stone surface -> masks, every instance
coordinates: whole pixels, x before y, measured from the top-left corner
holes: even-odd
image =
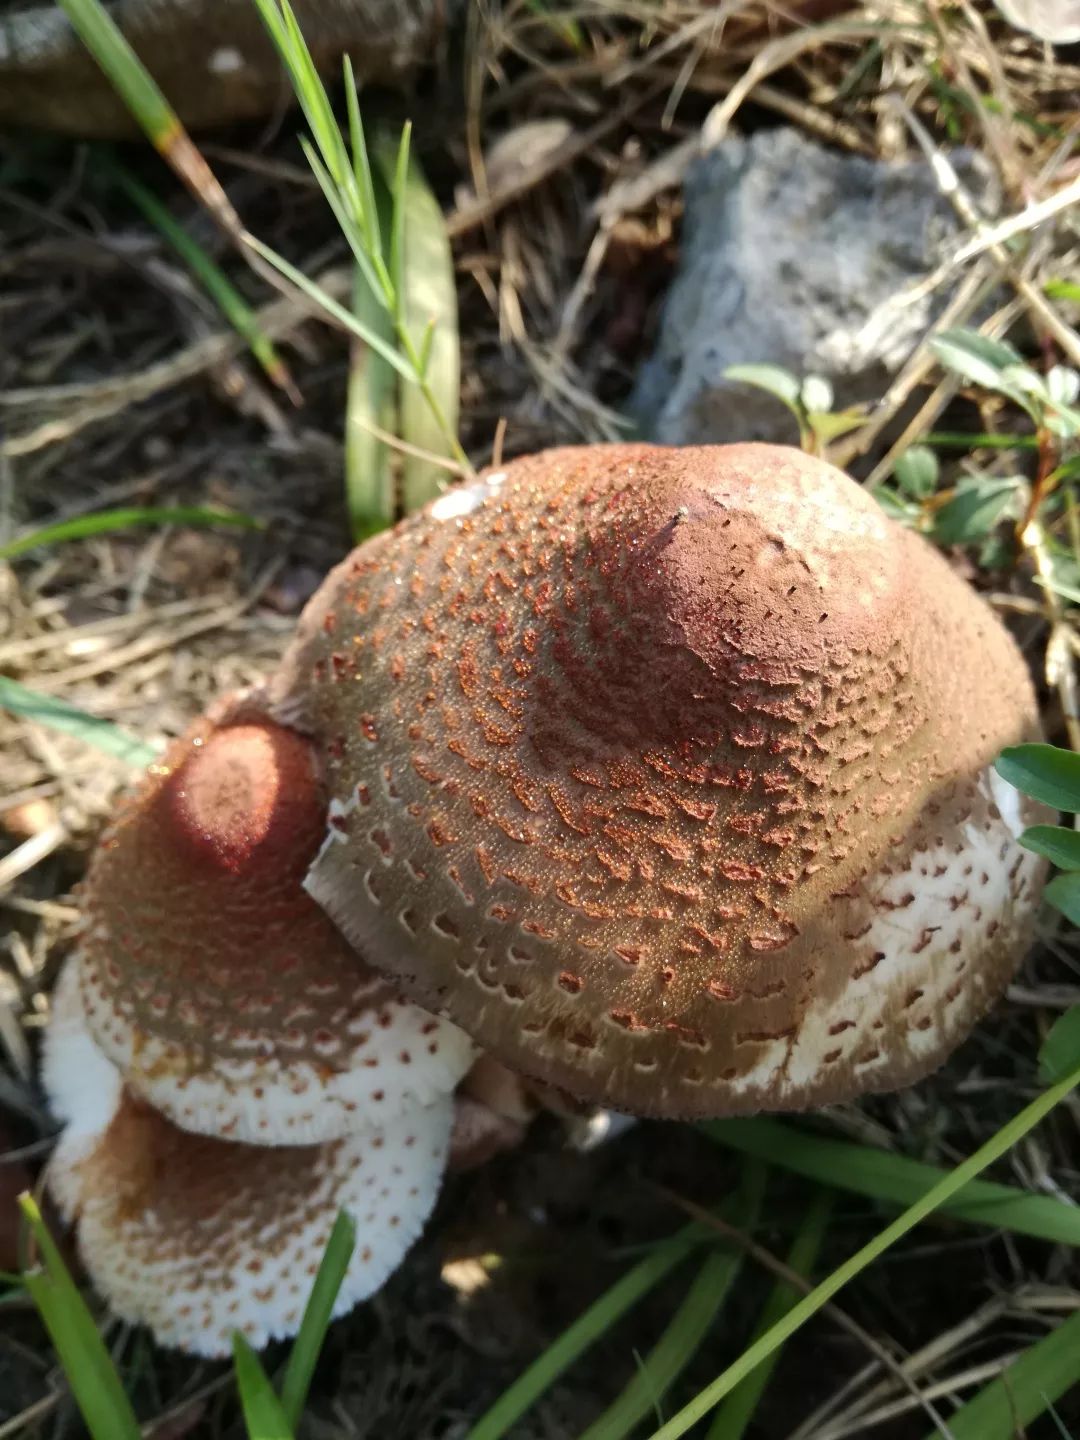
[[[292,93],[252,0],[112,0],[108,8],[187,126],[203,127],[270,113]],[[57,130],[85,137],[134,134],[137,127],[53,0],[27,4],[0,0],[0,124]],[[358,80],[394,84],[419,65],[429,62],[456,6],[433,0],[294,0],[294,11],[318,65],[339,74],[341,55],[350,53]]]
[[[758,440],[793,442],[797,437],[794,420],[779,402],[762,391],[723,380],[724,370],[737,363],[770,362],[802,375],[818,373],[833,381],[837,406],[875,398],[950,296],[948,283],[927,296],[911,293],[947,254],[960,228],[950,203],[941,195],[929,165],[920,157],[892,165],[822,148],[789,128],[729,138],[693,166],[686,181],[686,213],[681,269],[667,299],[655,353],[642,370],[631,408],[650,439],[677,444]],[[994,185],[988,167],[974,152],[956,151],[951,161],[984,209],[994,209]]]

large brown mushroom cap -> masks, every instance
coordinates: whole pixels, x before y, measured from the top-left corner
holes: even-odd
[[[336,1215],[344,1208],[356,1222],[357,1242],[333,1311],[340,1314],[377,1290],[401,1262],[434,1205],[446,1161],[452,1124],[451,1097],[404,1109],[388,1127],[366,1126],[343,1138],[316,1145],[272,1147],[225,1141],[181,1130],[127,1089],[86,1028],[75,969],[68,968],[53,994],[53,1017],[46,1037],[44,1081],[54,1109],[67,1124],[49,1165],[48,1182],[66,1218],[75,1222],[79,1252],[98,1289],[122,1318],[150,1326],[159,1342],[212,1358],[229,1354],[234,1330],[257,1346],[295,1333]]]
[[[987,769],[998,751],[1036,729],[1033,693],[1021,656],[987,607],[924,541],[893,524],[860,488],[827,464],[785,448],[746,445],[688,449],[612,446],[545,452],[487,475],[353,553],[314,597],[273,691],[278,715],[316,737],[325,755],[334,827],[306,885],[361,953],[423,1003],[442,1008],[499,1060],[583,1098],[645,1114],[684,1116],[810,1106],[911,1082],[937,1065],[1002,990],[1024,947],[1043,868],[1014,838],[1033,811]]]
[[[365,1124],[391,1120],[402,1106],[448,1093],[472,1061],[473,1047],[456,1027],[402,1000],[390,981],[365,966],[302,887],[303,875],[325,836],[327,802],[310,743],[239,701],[198,724],[157,763],[110,828],[95,855],[85,886],[86,932],[79,955],[82,993],[92,1033],[131,1087],[185,1129],[254,1142],[303,1143],[342,1136]]]

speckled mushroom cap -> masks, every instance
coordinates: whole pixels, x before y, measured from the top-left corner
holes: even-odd
[[[450,493],[339,565],[310,604],[273,691],[277,714],[317,737],[332,794],[332,838],[314,862],[306,886],[359,950],[421,1002],[445,1011],[502,1062],[587,1100],[648,1115],[692,1116],[812,1106],[910,1082],[936,1066],[1001,992],[1025,945],[1044,867],[1014,837],[1038,813],[987,768],[1000,748],[1035,732],[1033,692],[1020,654],[990,611],[926,542],[892,523],[859,487],[827,464],[786,448],[742,445],[683,449],[606,445],[535,454]]]
[[[239,1329],[255,1346],[295,1333],[334,1220],[342,1207],[352,1215],[357,1229],[356,1247],[335,1306],[338,1315],[376,1291],[400,1263],[433,1207],[447,1157],[453,1105],[448,1095],[428,1106],[411,1105],[386,1129],[370,1126],[326,1144],[275,1148],[224,1141],[181,1130],[127,1089],[86,1028],[75,969],[67,969],[53,995],[53,1017],[45,1045],[45,1085],[57,1114],[67,1123],[49,1166],[48,1182],[66,1218],[76,1223],[79,1252],[98,1289],[122,1318],[150,1326],[159,1342],[212,1358],[229,1354],[232,1333]]]
[[[365,966],[302,887],[303,874],[324,838],[327,803],[309,743],[240,699],[195,725],[156,765],[109,829],[94,857],[85,886],[86,928],[79,959],[83,998],[92,1033],[131,1087],[184,1129],[252,1142],[303,1143],[342,1136],[364,1124],[391,1120],[404,1106],[448,1093],[470,1064],[474,1047],[455,1026],[403,1001],[390,981]]]

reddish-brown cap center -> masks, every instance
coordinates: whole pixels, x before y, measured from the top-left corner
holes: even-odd
[[[291,854],[301,870],[309,861],[323,835],[325,807],[310,745],[294,732],[269,723],[239,725],[216,732],[200,743],[167,781],[164,796],[177,839],[216,866],[239,873],[253,865],[275,869]]]

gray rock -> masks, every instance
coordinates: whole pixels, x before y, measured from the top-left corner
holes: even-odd
[[[950,296],[948,283],[928,296],[910,293],[948,253],[961,227],[923,158],[891,164],[823,149],[789,128],[729,138],[693,166],[686,180],[686,214],[680,271],[667,298],[656,352],[641,371],[631,408],[646,434],[664,443],[683,444],[751,439],[791,442],[797,438],[793,419],[780,403],[763,392],[722,379],[724,370],[735,363],[769,362],[803,376],[814,373],[828,377],[835,390],[835,407],[875,399]],[[989,167],[976,152],[955,151],[949,159],[984,211],[995,209],[995,186]]]

